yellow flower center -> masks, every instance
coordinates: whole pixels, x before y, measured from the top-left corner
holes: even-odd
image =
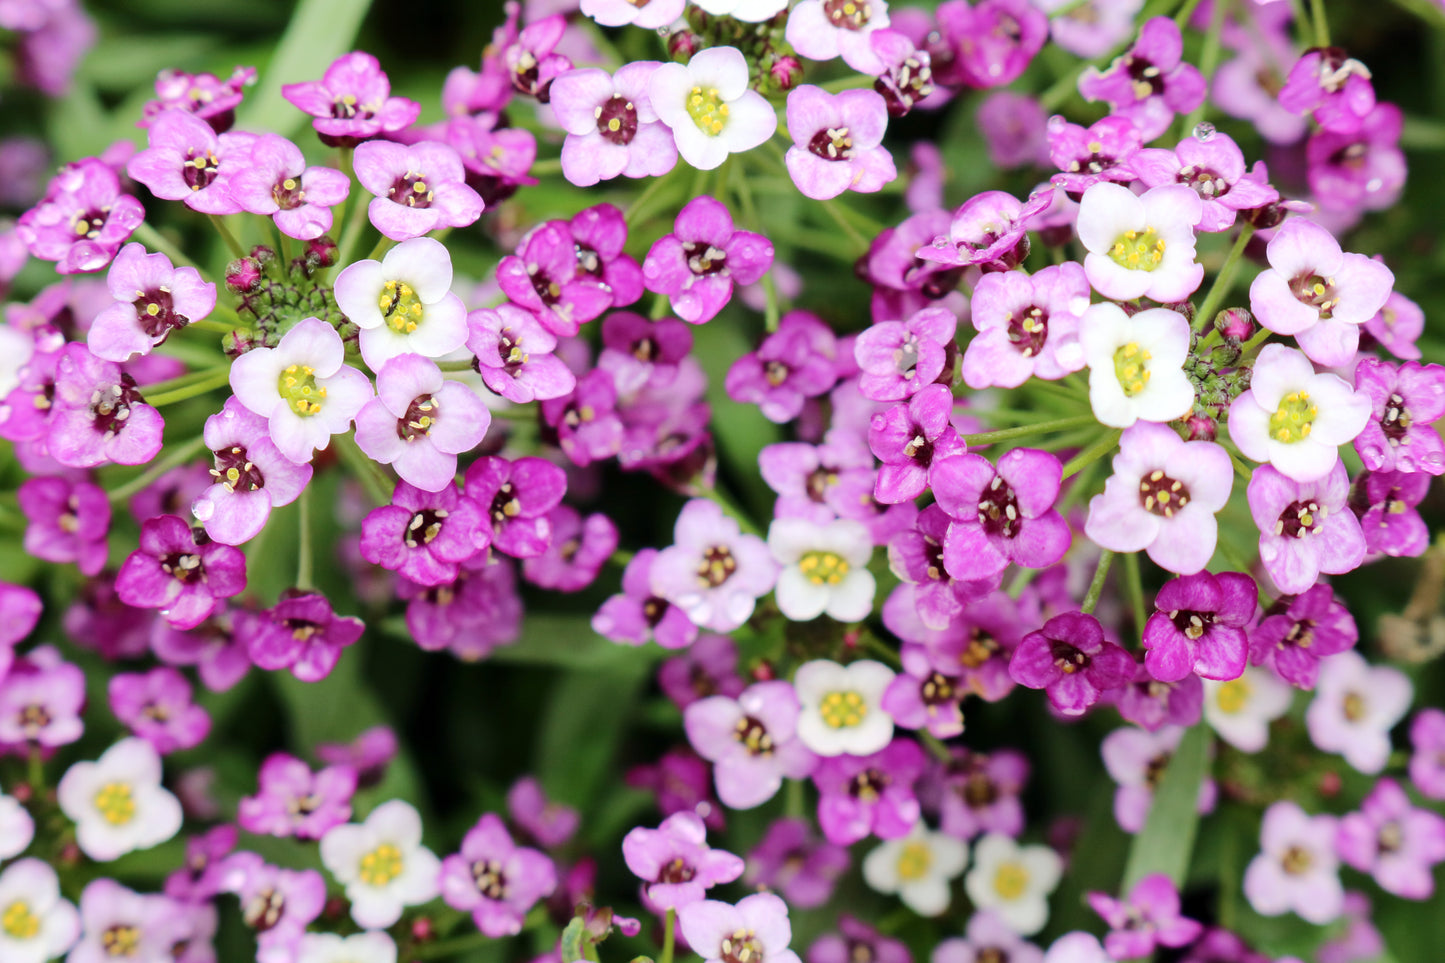
[[[1113,358],[1116,377],[1126,397],[1134,397],[1144,390],[1151,377],[1147,362],[1152,359],[1151,353],[1141,348],[1138,343],[1132,341],[1116,349]]]
[[[1109,257],[1118,265],[1129,270],[1153,271],[1159,267],[1163,259],[1166,245],[1153,228],[1148,228],[1142,232],[1130,230],[1120,235],[1109,250]]]
[[[921,879],[927,874],[933,860],[933,853],[923,842],[913,841],[905,844],[899,856],[897,863],[897,871],[900,879],[904,881],[913,881]]]
[[[139,928],[131,925],[117,924],[106,929],[101,936],[101,941],[104,952],[109,956],[116,957],[134,957],[140,948],[141,934]]]
[[[130,822],[135,817],[136,809],[130,784],[119,782],[110,782],[101,787],[94,797],[93,804],[107,822],[113,826],[122,826]]]
[[[820,713],[825,724],[834,729],[858,727],[868,713],[868,706],[862,696],[857,691],[848,690],[828,692],[820,702]]]
[[[403,859],[400,850],[392,843],[384,843],[361,857],[359,879],[369,886],[379,887],[384,886],[401,875],[403,868]]]
[[[314,369],[310,366],[292,364],[284,369],[278,379],[278,391],[294,413],[302,417],[309,417],[321,411],[321,402],[326,398],[327,389],[317,386]]]
[[[836,585],[846,577],[850,570],[850,564],[836,553],[825,551],[811,551],[804,554],[799,562],[800,571],[814,584],[819,585],[825,584]]]
[[[725,129],[730,110],[727,104],[723,103],[716,88],[704,88],[694,85],[689,94],[687,100],[687,111],[698,128],[709,136],[717,136]]]
[[[407,334],[414,332],[423,320],[424,307],[419,297],[411,286],[402,281],[387,281],[378,299],[378,306],[389,328],[396,333]]]
[[[35,938],[40,931],[41,921],[31,910],[29,904],[23,901],[17,900],[10,904],[0,916],[0,930],[10,937],[17,940],[30,940]]]
[[[994,877],[994,887],[997,894],[1005,900],[1010,901],[1016,900],[1023,896],[1028,886],[1030,877],[1026,868],[1017,862],[1005,862],[996,869]]]
[[[1217,689],[1215,699],[1217,707],[1221,712],[1231,715],[1238,713],[1246,707],[1252,693],[1252,687],[1246,679],[1242,677],[1237,679],[1225,682]]]
[[[1307,439],[1311,433],[1313,422],[1318,414],[1318,408],[1310,400],[1310,395],[1303,391],[1296,391],[1287,395],[1282,399],[1278,409],[1269,418],[1269,434],[1276,440],[1286,444],[1292,444]]]

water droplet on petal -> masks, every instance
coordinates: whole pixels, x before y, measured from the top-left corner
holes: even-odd
[[[1056,114],[1047,119],[1046,125],[1047,133],[1053,134],[1062,130],[1068,124],[1067,119],[1062,115]]]
[[[1372,193],[1380,191],[1383,186],[1383,181],[1379,178],[1371,178],[1366,185],[1367,192]]]
[[[1192,136],[1196,139],[1202,142],[1208,142],[1213,138],[1216,132],[1216,128],[1212,123],[1206,122],[1201,122],[1194,127],[1192,131]]]
[[[932,246],[943,250],[949,246],[949,238],[945,235],[936,235],[932,242]]]

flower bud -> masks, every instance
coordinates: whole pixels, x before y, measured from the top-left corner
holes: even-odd
[[[803,73],[802,63],[796,57],[789,55],[784,55],[776,58],[769,69],[769,75],[780,91],[787,91],[793,89],[801,78]]]
[[[306,243],[306,255],[309,260],[313,260],[318,268],[328,268],[337,264],[338,254],[338,244],[327,235],[323,235]]]
[[[1204,414],[1193,414],[1187,418],[1185,424],[1188,431],[1188,441],[1213,441],[1217,436],[1218,427],[1216,420]]]
[[[1227,341],[1247,341],[1255,332],[1254,321],[1250,312],[1244,308],[1237,307],[1223,310],[1218,313],[1214,320],[1214,326]]]
[[[237,294],[246,294],[255,290],[261,279],[262,273],[261,264],[254,257],[244,257],[232,261],[227,265],[225,276],[225,283],[230,290]]]
[[[667,44],[669,55],[673,60],[685,63],[702,48],[701,37],[689,30],[679,30],[670,35],[667,39]]]

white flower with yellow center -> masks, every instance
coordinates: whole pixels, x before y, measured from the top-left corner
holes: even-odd
[[[376,808],[364,823],[337,826],[326,833],[319,843],[322,861],[334,878],[344,886],[354,921],[366,929],[388,928],[399,919],[404,907],[427,902],[438,895],[440,862],[432,852],[421,844],[422,826],[417,810],[403,800],[391,800]]]
[[[1190,346],[1190,326],[1181,314],[1162,308],[1143,310],[1131,316],[1116,304],[1105,302],[1091,305],[1080,318],[1079,339],[1090,374],[1090,401],[1096,418],[1104,425],[1125,429],[1139,420],[1163,423],[1183,417],[1191,411],[1196,397],[1193,386],[1182,368]]]
[[[1203,212],[1201,199],[1193,189],[1184,185],[1162,185],[1138,195],[1118,183],[1101,182],[1088,188],[1081,198],[1077,221],[1078,236],[1089,252],[1083,264],[1089,282],[1101,295],[1118,301],[1146,297],[1163,304],[1183,301],[1200,286],[1204,268],[1195,262],[1195,228]]]
[[[896,673],[878,661],[864,660],[844,666],[830,660],[814,660],[799,666],[793,681],[801,707],[796,734],[806,747],[821,756],[853,755],[864,756],[882,750],[893,737],[894,721],[879,705],[884,691]]]
[[[461,348],[467,338],[466,309],[460,298],[452,292],[453,268],[448,248],[434,238],[420,237],[400,242],[379,261],[367,259],[354,262],[337,276],[334,292],[339,307],[361,330],[358,337],[361,356],[372,369],[378,372],[390,359],[410,352],[434,359]]]
[[[783,567],[776,586],[776,601],[783,616],[795,621],[808,621],[824,613],[838,622],[859,622],[871,612],[876,588],[875,579],[866,567],[873,553],[873,541],[868,531],[861,523],[850,520],[837,520],[821,525],[803,518],[783,518],[773,521],[768,534],[768,547],[774,557]]]
[[[777,111],[756,91],[751,89],[748,63],[737,47],[712,47],[695,54],[688,64],[664,63],[653,72],[649,85],[650,100],[660,119],[671,129],[679,154],[698,170],[711,170],[720,166],[730,153],[747,151],[769,140],[777,129]]]
[[[57,874],[49,865],[37,859],[23,859],[12,864],[0,874],[0,959],[8,963],[43,963],[65,953],[79,938],[80,922],[76,907],[60,897]]]
[[[0,793],[0,861],[20,855],[28,847],[34,836],[34,822],[28,812],[15,798]]]
[[[977,909],[994,911],[1020,936],[1031,936],[1043,929],[1048,917],[1048,897],[1058,884],[1063,862],[1053,849],[1040,845],[1020,846],[1013,838],[997,833],[989,833],[978,842],[974,850],[974,866],[965,879],[965,890]]]
[[[147,849],[170,839],[181,829],[182,813],[178,799],[161,786],[162,765],[160,756],[147,740],[129,737],[115,744],[95,762],[79,762],[71,766],[58,785],[58,802],[63,812],[76,824],[76,841],[82,852],[95,861],[106,862],[133,851]]]
[[[396,963],[397,953],[395,942],[386,933],[371,931],[344,937],[333,934],[306,934],[302,937],[296,963]]]
[[[945,912],[950,902],[950,881],[962,873],[968,862],[967,846],[957,838],[929,830],[920,821],[908,836],[884,842],[868,854],[863,863],[863,876],[866,883],[880,893],[897,894],[903,903],[922,916],[938,916]]]
[[[1268,669],[1250,666],[1238,679],[1224,682],[1205,680],[1203,714],[1211,728],[1224,740],[1243,752],[1252,753],[1262,750],[1268,742],[1270,723],[1287,712],[1292,702],[1293,689]]]

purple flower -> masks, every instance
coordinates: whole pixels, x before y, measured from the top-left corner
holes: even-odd
[[[1445,710],[1427,707],[1417,713],[1410,727],[1410,740],[1413,750],[1409,764],[1409,778],[1420,793],[1431,800],[1445,799]]]
[[[551,545],[542,555],[523,560],[523,575],[529,583],[560,592],[577,592],[591,585],[617,548],[618,532],[616,525],[603,513],[595,513],[584,517],[569,505],[558,505],[548,513],[547,519],[552,531]]]
[[[916,612],[916,617],[926,628],[939,631],[948,629],[952,620],[960,613],[965,602],[993,590],[998,585],[997,578],[978,580],[956,580],[948,573],[943,558],[943,547],[950,521],[943,509],[934,503],[919,513],[911,530],[901,532],[888,542],[889,567],[897,577],[914,586],[909,602]]]
[[[543,421],[556,432],[558,445],[575,465],[584,467],[596,461],[603,461],[618,454],[623,443],[624,426],[617,410],[617,393],[609,374],[605,370],[594,369],[578,380],[571,395],[541,402],[540,407]]]
[[[862,371],[858,389],[868,398],[877,401],[899,401],[907,399],[927,385],[942,381],[952,382],[952,361],[956,354],[955,335],[958,317],[946,307],[923,308],[905,321],[885,321],[875,323],[859,334],[854,344],[853,355]]]
[[[651,576],[659,551],[651,548],[640,550],[627,564],[622,577],[622,593],[610,597],[599,609],[592,619],[593,630],[615,642],[639,646],[654,638],[663,649],[682,649],[692,644],[697,638],[698,629],[683,610],[672,605],[666,599],[653,594]]]
[[[711,320],[730,299],[734,283],[746,286],[758,282],[773,264],[773,246],[763,235],[734,230],[732,219],[724,204],[705,194],[694,199],[682,208],[674,224],[674,233],[665,236],[652,245],[643,263],[643,274],[648,290],[668,295],[673,311],[686,322],[700,324]]]
[[[682,710],[700,699],[719,694],[730,697],[737,697],[746,685],[737,673],[738,651],[728,636],[704,632],[686,652],[663,662],[658,672],[659,688]]]
[[[930,963],[992,963],[996,960],[1002,963],[1043,963],[1045,958],[1041,949],[1024,939],[995,911],[984,909],[974,913],[967,924],[966,938],[952,937],[938,943],[931,954]],[[1061,958],[1057,963],[1088,963],[1082,958]]]
[[[302,682],[317,682],[330,674],[340,657],[342,649],[355,643],[364,631],[364,623],[358,618],[336,616],[326,598],[318,593],[300,590],[288,590],[272,608],[256,614],[246,613],[240,616],[237,635],[245,638],[250,659],[260,668],[268,670],[287,669]]]
[[[1373,357],[1365,357],[1355,369],[1355,388],[1369,397],[1372,404],[1372,416],[1354,442],[1365,468],[1373,472],[1422,472],[1431,475],[1445,474],[1445,446],[1432,424],[1445,414],[1445,367],[1435,364],[1422,365],[1413,361],[1396,366]]]
[[[913,395],[906,405],[898,405],[885,412],[874,415],[869,428],[869,447],[883,464],[877,475],[873,496],[882,504],[895,504],[913,500],[927,488],[932,464],[966,452],[966,446],[950,421],[954,403],[951,390],[946,385],[932,384]]]
[[[919,259],[953,266],[978,266],[991,271],[1009,270],[1023,262],[1029,251],[1026,222],[1048,207],[1053,195],[1053,188],[1047,187],[1022,202],[1003,191],[984,191],[971,198],[954,213],[947,237],[935,237],[930,245],[918,249],[915,253]]]
[[[894,738],[883,750],[864,756],[843,754],[822,759],[811,776],[819,791],[818,818],[820,827],[830,842],[842,846],[850,845],[872,834],[884,840],[905,837],[921,817],[919,801],[914,793],[914,785],[924,772],[926,759],[922,749],[911,738]]]
[[[422,105],[404,98],[390,96],[390,83],[375,57],[364,52],[354,51],[337,58],[327,69],[321,80],[283,85],[282,94],[293,106],[315,118],[313,125],[322,141],[329,146],[349,147],[382,134],[399,132],[416,121]]]
[[[685,746],[677,746],[665,753],[656,765],[635,766],[627,771],[625,781],[628,786],[652,792],[658,808],[665,816],[680,812],[696,813],[710,829],[721,830],[725,824],[722,808],[712,796],[710,766]]]
[[[463,661],[476,661],[487,657],[494,648],[516,641],[520,631],[523,604],[517,594],[514,567],[498,555],[482,552],[460,564],[455,581],[437,586],[424,586],[403,578],[398,585],[398,595],[408,601],[406,616],[408,630],[419,646],[428,651],[447,649]]]
[[[1106,769],[1118,785],[1114,800],[1114,815],[1119,826],[1128,833],[1138,833],[1144,828],[1151,808],[1160,775],[1164,772],[1184,733],[1183,727],[1169,726],[1152,733],[1131,727],[1117,729],[1107,735],[1101,745],[1101,753]],[[1207,779],[1201,784],[1197,798],[1197,810],[1202,814],[1212,811],[1218,796],[1214,781]]]
[[[1261,852],[1247,866],[1243,884],[1244,893],[1255,911],[1265,916],[1276,916],[1292,910],[1308,922],[1321,926],[1338,917],[1342,911],[1344,894],[1338,875],[1338,861],[1334,848],[1338,820],[1330,815],[1309,816],[1293,801],[1273,803],[1265,813],[1260,836]]]
[[[360,550],[366,560],[427,586],[442,585],[457,578],[458,565],[487,547],[490,533],[486,526],[483,506],[471,496],[459,493],[454,484],[448,484],[439,492],[427,492],[403,481],[394,490],[391,504],[372,510],[363,521]]]
[[[641,266],[623,250],[628,238],[627,224],[622,211],[610,204],[602,203],[582,210],[566,223],[574,241],[575,254],[580,271],[599,279],[611,289],[613,307],[624,307],[637,301],[642,295],[644,288]]]
[[[18,221],[17,232],[31,256],[55,262],[58,274],[72,274],[99,270],[109,263],[145,216],[144,208],[136,198],[123,192],[118,173],[100,159],[88,158],[66,167],[50,183],[44,200],[23,214]]]
[[[352,815],[351,802],[357,787],[357,772],[351,765],[334,765],[314,773],[303,761],[279,751],[268,756],[258,772],[258,795],[242,798],[238,805],[238,820],[242,828],[252,833],[305,840],[319,840],[329,829],[347,822]]]
[[[1062,467],[1056,456],[1035,449],[1017,448],[1002,454],[996,467],[978,454],[955,455],[934,463],[928,476],[938,503],[952,519],[944,544],[943,560],[950,575],[959,579],[982,579],[994,576],[1012,562],[1031,568],[1045,568],[1061,559],[1071,543],[1071,534],[1061,514],[1051,507],[1058,496]]]
[[[390,762],[396,757],[398,750],[397,736],[389,726],[379,725],[365,730],[349,743],[323,743],[316,746],[315,752],[318,759],[329,766],[352,766],[357,772],[357,784],[360,789],[378,785],[384,777]]]
[[[1145,664],[1154,678],[1164,682],[1178,682],[1192,673],[1206,679],[1227,681],[1239,678],[1246,665],[1249,647],[1245,627],[1251,623],[1257,607],[1257,590],[1254,580],[1247,575],[1235,572],[1200,573],[1172,579],[1160,591],[1155,600],[1156,612],[1150,616],[1143,632],[1143,644],[1148,651]]]
[[[1028,0],[986,0],[974,6],[955,0],[938,6],[937,14],[939,31],[953,57],[952,68],[962,83],[974,88],[991,88],[1009,85],[1021,75],[1048,39],[1048,18]]]
[[[236,853],[228,861],[230,870],[226,876],[226,889],[238,895],[243,919],[257,934],[258,955],[285,960],[294,957],[306,927],[320,915],[326,903],[326,882],[317,870],[292,871],[267,864],[256,853]]]
[[[129,176],[149,188],[156,197],[167,200],[181,200],[189,207],[202,213],[216,215],[239,213],[243,209],[231,193],[231,183],[236,174],[248,166],[251,146],[256,135],[239,133],[217,134],[210,125],[186,110],[172,109],[157,116],[148,128],[148,148],[133,155],[125,168]]]
[[[479,459],[467,469],[464,486],[467,497],[474,500],[490,520],[490,539],[493,549],[517,558],[535,557],[545,551],[551,539],[551,528],[546,516],[561,500],[567,489],[567,479],[562,469],[541,458],[525,457],[512,461],[494,456]]]
[[[744,871],[744,860],[722,849],[710,849],[706,842],[706,828],[701,818],[690,812],[680,812],[667,817],[657,829],[638,827],[631,830],[623,840],[622,851],[629,870],[643,881],[644,899],[657,911],[678,910],[703,900],[709,888],[736,880]]]
[[[79,906],[82,932],[80,940],[66,958],[77,963],[97,963],[118,956],[117,947],[138,961],[172,959],[173,946],[184,939],[190,927],[193,913],[164,895],[141,895],[108,878],[100,878],[88,883],[81,895]]]
[[[1201,232],[1226,232],[1235,222],[1237,212],[1261,207],[1279,200],[1279,193],[1266,183],[1245,177],[1246,165],[1242,151],[1229,135],[1217,132],[1207,137],[1185,137],[1173,151],[1161,149],[1143,149],[1133,156],[1132,165],[1140,180],[1149,188],[1175,183],[1185,184],[1195,190],[1203,202],[1202,215],[1197,227]]]
[[[1284,681],[1306,690],[1315,688],[1322,659],[1352,649],[1358,638],[1358,629],[1347,607],[1335,597],[1329,585],[1317,584],[1290,600],[1284,612],[1268,615],[1251,633],[1251,662],[1256,665],[1270,666]]]
[[[90,468],[109,462],[126,465],[146,464],[161,450],[164,422],[157,409],[145,404],[133,378],[114,363],[97,358],[84,345],[72,343],[66,346],[57,360],[48,450],[54,459],[67,467]]]
[[[1031,276],[1015,271],[986,274],[977,282],[972,298],[971,320],[979,335],[970,341],[962,365],[963,379],[972,388],[1000,387],[1015,388],[1034,376],[1053,381],[1084,367],[1084,358],[1077,339],[1080,313],[1087,307],[1090,289],[1082,267],[1074,261],[1046,268]]]
[[[490,413],[477,393],[460,382],[446,380],[435,363],[419,355],[409,353],[390,358],[377,374],[377,395],[356,414],[356,444],[375,462],[392,465],[402,480],[426,491],[440,491],[452,485],[457,471],[457,456],[480,444],[491,422]]]
[[[346,200],[351,186],[349,176],[330,167],[307,166],[301,150],[286,138],[270,133],[259,135],[252,146],[249,166],[237,172],[230,184],[231,195],[246,212],[271,217],[279,230],[287,236],[303,240],[314,240],[329,231],[333,222],[332,208]]]
[[[931,65],[932,57],[930,51],[918,49],[912,39],[898,30],[883,29],[871,36],[869,44],[881,67],[874,82],[874,89],[885,98],[890,116],[899,117],[907,115],[914,107],[934,94],[936,89]]]
[[[1175,683],[1161,682],[1140,662],[1131,683],[1117,694],[1116,706],[1121,716],[1150,732],[1156,732],[1164,725],[1188,727],[1198,722],[1201,717],[1204,701],[1204,687],[1198,676],[1191,674]]]
[[[1092,891],[1087,896],[1090,905],[1111,928],[1105,939],[1105,948],[1110,957],[1121,960],[1152,956],[1157,946],[1177,948],[1194,942],[1204,930],[1201,923],[1181,915],[1179,892],[1165,873],[1153,873],[1139,880],[1130,891],[1127,900],[1118,900],[1102,892]]]
[[[737,521],[727,516],[715,502],[694,498],[683,507],[675,524],[673,545],[663,550],[655,564],[652,580],[653,591],[686,612],[697,626],[727,633],[741,626],[753,613],[757,599],[773,588],[780,569],[761,537],[741,533]]]
[[[75,665],[61,661],[58,653],[48,645],[29,650],[26,657],[14,663],[0,682],[0,745],[22,745],[50,749],[76,742],[83,732],[81,713],[86,697],[84,672]]]
[[[1030,168],[1041,165],[1049,155],[1044,112],[1038,100],[1028,95],[1006,90],[998,90],[985,97],[980,103],[975,116],[978,127],[985,139],[991,162],[1001,169]]]
[[[1408,713],[1414,693],[1412,683],[1400,670],[1387,666],[1370,666],[1356,650],[1340,653],[1322,662],[1315,696],[1306,712],[1306,722],[1311,740],[1321,751],[1339,753],[1350,766],[1364,774],[1377,774],[1385,768],[1391,752],[1390,730]]]
[[[24,552],[37,558],[60,564],[74,562],[82,574],[93,576],[105,566],[108,555],[107,536],[111,520],[110,503],[103,490],[89,482],[72,480],[59,476],[29,478],[20,485],[16,493],[17,502],[27,521],[24,539]]]
[[[572,61],[563,54],[554,52],[566,29],[566,20],[562,15],[555,14],[535,21],[524,28],[502,52],[502,58],[508,69],[513,87],[520,93],[534,97],[541,103],[548,104],[550,86],[556,77],[571,69]]]
[[[873,90],[850,90],[832,94],[812,85],[803,85],[790,92],[787,99],[787,126],[794,143],[785,156],[787,169],[794,183],[805,196],[818,200],[832,199],[849,190],[864,193],[876,192],[898,176],[891,154],[881,143],[887,126],[888,114],[884,98]],[[821,0],[814,0],[813,6],[822,8]]]
[[[1063,173],[1054,175],[1051,182],[1077,198],[1094,184],[1105,181],[1127,184],[1135,180],[1138,174],[1133,162],[1144,142],[1140,131],[1128,117],[1114,115],[1106,116],[1087,128],[1066,122],[1060,114],[1047,123],[1049,160]]]
[[[691,352],[693,344],[692,332],[685,323],[669,318],[650,321],[633,312],[619,311],[607,316],[602,323],[602,348],[596,364],[611,375],[619,396],[626,398],[646,388],[667,388],[678,379],[681,363]]]
[[[1237,29],[1225,44],[1239,53],[1236,57],[1221,64],[1212,78],[1210,94],[1212,103],[1229,116],[1250,121],[1264,140],[1273,145],[1290,145],[1298,143],[1307,131],[1307,122],[1280,104],[1278,94],[1285,81],[1285,65],[1297,56],[1295,44],[1284,28],[1284,23],[1265,23],[1260,19],[1268,12],[1262,8],[1251,11],[1253,22],[1246,29]]]
[[[1413,807],[1407,793],[1393,779],[1381,779],[1362,803],[1360,811],[1347,814],[1340,819],[1335,847],[1342,861],[1360,871],[1370,873],[1382,889],[1400,897],[1417,900],[1429,899],[1434,891],[1433,866],[1445,860],[1445,818],[1430,810]]]
[[[216,303],[216,285],[204,281],[194,267],[175,268],[164,253],[147,254],[143,245],[134,242],[126,245],[112,263],[107,276],[107,286],[115,302],[96,316],[89,329],[87,341],[92,354],[107,361],[126,362],[136,355],[146,355],[174,331],[209,315]]]
[[[677,150],[671,133],[653,107],[647,90],[658,61],[638,61],[626,64],[613,75],[599,69],[569,70],[552,81],[548,98],[560,124],[567,133],[561,157],[564,176],[574,185],[585,187],[623,175],[632,178],[662,176],[676,165]]]
[[[950,760],[939,769],[934,777],[938,792],[938,806],[941,832],[959,839],[967,840],[984,833],[998,833],[1017,838],[1025,826],[1021,794],[1029,778],[1030,767],[1027,757],[1018,751],[1003,749],[987,754],[956,747]]]
[[[235,850],[238,839],[237,825],[225,823],[202,834],[190,837],[186,842],[185,863],[166,878],[164,890],[167,896],[179,902],[192,904],[210,901],[221,893],[225,878],[229,871],[227,857]]]
[[[791,311],[783,317],[777,330],[765,338],[757,350],[739,357],[727,371],[725,386],[729,396],[738,403],[757,403],[764,416],[776,423],[785,423],[799,417],[806,399],[824,394],[833,388],[837,379],[835,363],[837,341],[831,329],[814,315],[803,311]]]
[[[108,683],[108,695],[111,711],[135,735],[147,740],[160,755],[195,747],[203,741],[211,730],[211,719],[205,709],[193,703],[190,683],[175,669],[161,666],[146,673],[123,673],[113,676]]]
[[[893,719],[897,726],[910,729],[925,729],[935,738],[947,740],[963,732],[964,724],[960,703],[965,694],[956,661],[937,649],[907,643],[902,650],[902,670],[888,684],[878,706]]]
[[[1359,521],[1348,508],[1349,480],[1342,463],[1337,461],[1332,471],[1318,481],[1296,482],[1268,465],[1256,469],[1247,487],[1249,509],[1260,531],[1259,558],[1280,591],[1291,595],[1304,592],[1317,581],[1321,573],[1336,575],[1355,570],[1365,558],[1365,541]]]
[[[358,182],[374,195],[368,207],[370,221],[384,236],[397,241],[415,238],[439,228],[469,226],[479,218],[484,208],[483,200],[465,181],[465,170],[458,153],[452,148],[437,141],[424,141],[408,146],[386,141],[369,141],[355,148],[355,169]]]
[[[450,907],[471,913],[475,925],[488,937],[499,938],[521,932],[524,917],[536,902],[552,894],[558,882],[553,862],[538,850],[515,846],[500,817],[487,812],[465,836],[459,853],[446,857],[441,864],[440,885],[442,898]]]
[[[684,940],[708,963],[725,963],[745,957],[751,963],[802,963],[796,953],[787,948],[792,938],[787,903],[773,893],[755,893],[733,905],[713,900],[703,900],[681,908],[678,920]]]
[[[467,316],[468,335],[466,344],[477,360],[477,368],[483,381],[489,389],[510,401],[520,404],[569,395],[576,385],[576,378],[561,359],[555,356],[556,339],[531,312],[510,303],[504,303],[496,308],[474,311]]]
[[[539,781],[528,775],[514,783],[507,793],[508,812],[514,822],[540,845],[550,848],[563,846],[575,835],[581,817],[576,809],[547,799]]]
[[[820,937],[808,948],[807,963],[855,963],[862,958],[879,963],[912,963],[912,956],[906,944],[900,940],[883,935],[871,926],[846,913],[837,918],[839,933],[827,933]],[[1014,963],[1038,963],[1018,958]]]
[[[1398,292],[1392,290],[1384,305],[1377,314],[1364,323],[1365,331],[1396,357],[1406,360],[1417,360],[1422,356],[1416,342],[1424,330],[1424,312],[1417,304]]]
[[[879,75],[886,71],[885,65],[873,46],[872,39],[877,32],[889,26],[888,5],[882,2],[872,2],[848,8],[844,5],[829,5],[823,0],[805,0],[789,10],[784,38],[800,56],[817,61],[829,61],[842,57],[849,67],[865,75]]]
[[[1134,661],[1123,648],[1105,639],[1101,624],[1092,616],[1079,611],[1053,617],[1039,630],[1025,635],[1011,658],[1009,672],[1014,681],[1029,688],[1046,689],[1051,704],[1064,715],[1080,715],[1096,702],[1103,692],[1126,685],[1134,675]]]
[[[518,246],[517,254],[503,258],[497,267],[497,280],[503,291],[513,302],[533,312],[548,331],[559,337],[575,336],[583,323],[593,320],[613,305],[613,292],[607,284],[584,269],[577,256],[576,243],[566,222],[548,221],[531,230]]]
[[[735,699],[716,694],[692,704],[684,711],[684,726],[690,743],[699,754],[715,764],[714,774],[719,800],[733,809],[751,809],[775,796],[784,778],[801,779],[811,774],[818,760],[796,737],[796,725],[801,706],[791,684],[779,680],[753,684]]]
[[[156,98],[143,105],[141,120],[137,121],[137,127],[148,128],[156,117],[172,107],[186,110],[208,122],[217,133],[223,133],[231,127],[235,118],[235,109],[242,101],[244,88],[255,84],[256,72],[254,67],[236,66],[229,78],[223,80],[214,74],[206,73],[189,74],[183,71],[167,68],[158,72],[154,86]]]
[[[1208,86],[1198,69],[1182,60],[1182,38],[1179,26],[1169,17],[1153,17],[1143,25],[1135,45],[1103,72],[1091,67],[1079,80],[1078,90],[1089,101],[1103,101],[1109,104],[1113,113],[1128,117],[1137,126],[1145,142],[1164,134],[1176,113],[1188,113],[1203,103]]]
[[[784,896],[788,904],[799,909],[811,909],[827,904],[837,881],[848,869],[849,857],[846,849],[827,842],[816,834],[808,820],[783,818],[775,820],[757,846],[748,854],[747,867],[743,880],[749,886],[776,890]]]
[[[1357,60],[1348,57],[1346,51],[1337,47],[1309,49],[1295,62],[1278,94],[1280,106],[1297,115],[1311,113],[1323,130],[1346,135],[1355,134],[1377,104],[1369,70]]]
[[[133,607],[158,609],[166,622],[178,629],[190,629],[198,625],[218,607],[221,600],[238,594],[246,588],[245,557],[237,548],[209,541],[198,542],[190,526],[182,519],[173,515],[162,515],[142,523],[138,549],[125,560],[117,576],[115,587],[120,600]]]
[[[214,483],[194,502],[193,510],[212,540],[230,545],[239,545],[260,534],[273,508],[291,503],[310,482],[313,470],[309,464],[299,465],[283,455],[271,440],[266,419],[248,410],[234,396],[226,401],[221,412],[208,418],[203,431],[205,443],[212,451],[215,467],[209,470]]]
[[[0,581],[0,682],[4,679],[14,660],[14,646],[33,630],[43,611],[43,605],[38,595],[29,588]]]
[[[1308,179],[1311,192],[1324,210],[1339,211],[1379,210],[1392,206],[1399,197],[1406,177],[1406,162],[1399,145],[1403,124],[1403,114],[1396,105],[1380,102],[1363,120],[1358,133],[1344,134],[1323,130],[1313,135],[1307,143]]]

